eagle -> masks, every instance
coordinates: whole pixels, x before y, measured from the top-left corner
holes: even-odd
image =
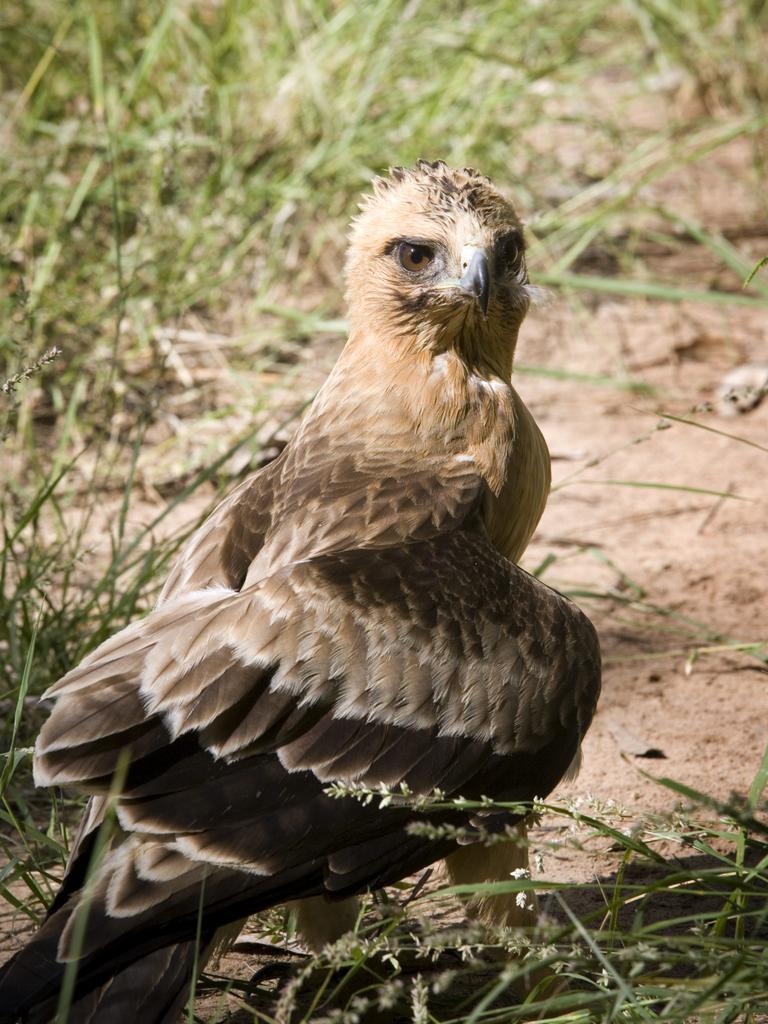
[[[600,654],[595,630],[582,610],[517,565],[543,511],[551,482],[549,452],[535,421],[511,383],[517,333],[531,301],[522,225],[511,203],[480,172],[423,160],[377,178],[352,225],[346,268],[349,335],[340,357],[281,455],[235,488],[185,544],[153,610],[103,643],[45,693],[55,704],[36,741],[35,784],[70,788],[90,796],[60,888],[38,933],[1,969],[0,1021],[52,1019],[66,977],[72,1022],[173,1024],[189,996],[195,968],[252,913],[280,904],[295,905],[300,933],[312,948],[333,940],[355,923],[356,894],[389,885],[440,860],[454,883],[504,879],[528,860],[522,842],[482,843],[487,832],[525,833],[525,807],[551,791],[576,761],[600,691]],[[482,899],[477,911],[496,924],[531,923],[531,911],[502,896]],[[416,799],[362,800],[334,795],[333,786],[422,795],[442,793],[441,811]],[[464,808],[458,797],[515,804],[520,812]]]

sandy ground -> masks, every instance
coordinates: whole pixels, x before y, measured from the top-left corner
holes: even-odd
[[[632,746],[619,732],[627,729],[646,747],[661,751],[666,759],[642,765],[722,798],[748,787],[765,748],[768,695],[764,665],[728,647],[766,639],[766,500],[768,496],[768,451],[660,417],[664,412],[692,419],[712,429],[731,432],[764,447],[768,441],[768,402],[738,419],[700,410],[715,398],[730,357],[724,340],[720,359],[714,348],[705,359],[679,357],[674,344],[698,314],[700,334],[709,338],[711,313],[682,311],[664,316],[649,308],[598,308],[588,330],[608,346],[628,319],[635,329],[623,340],[629,372],[646,357],[646,341],[663,331],[670,345],[669,358],[643,371],[641,379],[656,390],[652,399],[541,380],[526,380],[523,390],[546,435],[554,457],[554,493],[526,561],[530,566],[550,553],[558,557],[543,578],[558,588],[577,593],[586,589],[614,595],[620,600],[584,601],[600,633],[605,665],[602,700],[584,749],[585,763],[573,791],[640,807],[667,806],[670,794],[637,774],[619,754]],[[766,345],[765,326],[756,315],[744,317],[743,358],[754,360]],[[572,365],[580,343],[569,335],[566,321],[562,334],[563,363]],[[716,497],[667,487],[694,488],[731,493],[739,498]],[[609,480],[660,484],[665,489],[599,484]],[[705,649],[695,660],[693,650]]]
[[[565,313],[557,346],[565,365],[575,370],[581,351],[594,356],[597,338],[605,350],[619,344],[627,371],[655,389],[649,398],[538,380],[527,380],[524,391],[544,430],[553,451],[555,490],[527,560],[558,556],[544,579],[575,594],[596,591],[607,596],[598,601],[581,598],[599,630],[604,658],[603,695],[584,747],[584,763],[577,781],[554,795],[584,803],[614,801],[626,811],[625,825],[674,808],[683,799],[648,776],[667,777],[722,800],[747,792],[767,744],[768,690],[765,664],[734,646],[766,639],[766,515],[768,452],[659,416],[666,411],[765,446],[768,441],[768,403],[738,417],[725,416],[717,400],[719,385],[733,363],[757,360],[766,350],[766,326],[759,315],[738,313],[726,322],[711,310],[605,304],[596,309],[582,332],[572,333],[572,319]],[[609,882],[620,864],[620,855],[560,851],[552,858],[545,853],[554,825],[531,836],[544,848],[545,875],[565,880]],[[642,482],[732,493],[742,500],[683,491],[590,483],[609,480]],[[531,361],[551,339],[542,316],[536,318],[530,343]],[[571,905],[588,911],[590,898],[580,894]],[[686,852],[659,845],[660,851],[682,857]],[[599,359],[582,365],[599,371]]]

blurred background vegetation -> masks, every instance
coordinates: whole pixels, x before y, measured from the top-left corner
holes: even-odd
[[[531,277],[580,308],[603,294],[768,310],[768,278],[760,271],[744,286],[768,241],[768,4],[763,0],[474,0],[472,4],[447,0],[287,0],[6,0],[0,10],[0,505],[4,541],[0,563],[0,696],[6,757],[1,786],[5,819],[33,847],[35,813],[57,815],[27,792],[28,740],[40,718],[28,701],[99,642],[151,604],[173,552],[227,483],[274,454],[343,340],[343,268],[346,226],[373,174],[423,157],[479,167],[514,199],[529,227]],[[709,202],[704,181],[694,203],[679,174],[691,183],[714,156],[738,145],[731,186]],[[42,902],[46,895],[14,853],[6,877],[23,877]],[[656,1019],[641,998],[623,1019]],[[599,370],[625,383],[626,368],[616,362]],[[60,843],[52,824],[47,841]]]

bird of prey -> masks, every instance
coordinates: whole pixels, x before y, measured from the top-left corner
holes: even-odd
[[[454,881],[506,878],[522,856],[515,843],[481,844],[483,829],[513,829],[522,816],[489,813],[487,820],[454,804],[438,813],[403,799],[385,805],[329,795],[329,783],[406,788],[411,793],[526,803],[549,793],[575,761],[601,686],[596,631],[578,607],[516,565],[542,514],[549,487],[549,455],[542,435],[511,383],[515,343],[530,300],[521,224],[511,204],[479,172],[423,161],[377,179],[352,228],[346,269],[349,337],[339,359],[281,456],[234,489],[185,545],[154,610],[104,643],[46,693],[56,704],[37,741],[34,768],[37,785],[70,787],[91,796],[60,889],[38,934],[4,967],[0,981],[0,1021],[52,1019],[67,970],[75,977],[69,1021],[172,1023],[188,998],[193,972],[228,928],[269,906],[298,900],[300,928],[311,945],[330,940],[354,920],[354,894],[394,882],[443,858]],[[482,909],[493,921],[514,923],[514,901],[490,899]],[[424,820],[454,825],[453,831],[412,828]]]

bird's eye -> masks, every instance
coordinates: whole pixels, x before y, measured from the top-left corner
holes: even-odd
[[[496,247],[496,255],[499,264],[507,271],[516,271],[521,267],[524,251],[524,243],[522,235],[518,230],[506,234],[499,238]]]
[[[417,273],[422,271],[430,265],[434,258],[434,251],[430,246],[408,242],[401,242],[398,248],[398,258],[402,267],[408,271]]]

